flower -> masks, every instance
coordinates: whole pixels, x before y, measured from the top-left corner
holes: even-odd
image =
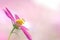
[[[13,23],[13,28],[11,32],[10,31],[10,35],[8,39],[9,40],[11,35],[15,29],[19,29],[23,31],[23,32],[26,36],[28,39],[28,40],[32,40],[31,36],[26,27],[24,26],[23,25],[25,21],[23,18],[19,18],[18,15],[15,14],[14,16],[16,17],[14,18],[10,11],[6,8],[4,9],[3,10],[7,16],[9,18],[10,18]]]

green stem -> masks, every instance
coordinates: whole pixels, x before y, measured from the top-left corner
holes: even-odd
[[[12,34],[15,29],[19,29],[14,23],[13,26],[14,27],[10,33],[9,38],[8,36],[8,40],[10,40],[10,38]]]
[[[9,38],[8,36],[8,40],[10,40],[10,38],[12,34],[15,29],[15,26],[10,33]]]

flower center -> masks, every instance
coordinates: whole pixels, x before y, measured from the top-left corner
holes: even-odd
[[[17,19],[16,22],[17,25],[20,26],[23,24],[24,24],[24,20],[22,19]]]

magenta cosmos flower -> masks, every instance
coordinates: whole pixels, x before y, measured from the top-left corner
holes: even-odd
[[[9,18],[10,18],[13,23],[13,28],[11,32],[10,31],[10,35],[8,39],[9,40],[11,35],[15,29],[19,29],[23,31],[23,32],[26,36],[28,39],[28,40],[32,40],[30,33],[28,33],[27,27],[26,29],[24,25],[23,27],[24,21],[25,23],[24,19],[17,17],[19,16],[15,14],[14,16],[16,17],[14,18],[10,11],[6,8],[4,9],[3,10],[7,16]]]

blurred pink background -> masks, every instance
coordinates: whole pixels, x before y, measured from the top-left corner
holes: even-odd
[[[33,40],[60,40],[60,11],[59,13],[60,9],[60,5],[59,4],[60,0],[0,0],[0,40],[8,40],[9,32],[10,32],[12,28],[12,24],[10,20],[5,14],[3,11],[3,10],[6,6],[12,13],[13,14],[15,14],[20,15],[18,16],[24,18],[28,23],[29,21],[30,27],[26,27],[29,29],[32,36]],[[20,32],[21,38],[21,40],[27,40],[23,37],[25,36],[21,33]],[[12,38],[11,40],[13,40]],[[22,34],[22,35],[21,36],[21,34]],[[13,37],[14,37],[14,36],[13,35]],[[15,40],[16,40],[16,39],[15,38]],[[19,38],[19,40],[20,40],[20,39]]]

